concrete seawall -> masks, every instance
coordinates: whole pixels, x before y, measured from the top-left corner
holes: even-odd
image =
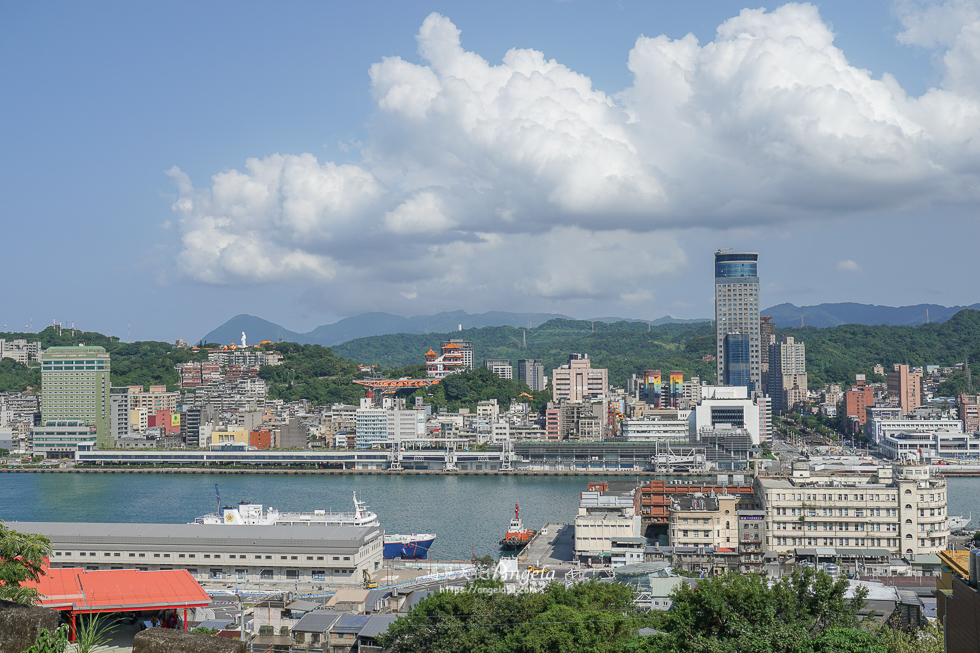
[[[656,472],[650,471],[593,469],[587,470],[521,470],[503,471],[469,470],[448,471],[438,470],[402,470],[398,471],[378,470],[291,469],[262,468],[250,469],[193,468],[65,468],[50,469],[29,467],[31,468],[0,468],[0,473],[26,473],[59,474],[85,473],[94,474],[231,474],[340,476],[346,475],[399,476],[435,476],[456,475],[479,476],[593,476],[597,475],[631,477],[655,477],[659,476]],[[714,474],[701,475],[672,472],[671,476],[714,476]]]

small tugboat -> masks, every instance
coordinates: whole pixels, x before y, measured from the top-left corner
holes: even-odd
[[[515,503],[515,516],[511,521],[507,532],[504,538],[500,542],[500,548],[504,550],[518,550],[522,549],[528,544],[536,532],[525,527],[519,517],[519,505]]]

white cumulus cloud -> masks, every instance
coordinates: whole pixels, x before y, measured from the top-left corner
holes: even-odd
[[[305,154],[249,159],[243,169],[218,173],[201,189],[176,167],[169,172],[179,193],[173,204],[181,243],[177,266],[189,277],[212,284],[299,280],[316,282],[339,310],[396,309],[408,302],[429,301],[439,308],[458,307],[461,295],[484,305],[563,306],[603,296],[625,303],[655,300],[658,278],[678,273],[688,260],[675,235],[689,226],[724,229],[940,203],[976,202],[980,164],[980,12],[972,1],[901,2],[902,42],[942,49],[943,82],[913,98],[888,74],[879,78],[851,64],[813,4],[787,4],[771,11],[747,8],[718,27],[714,40],[701,44],[696,38],[638,37],[625,64],[634,77],[631,86],[611,95],[596,90],[589,78],[533,49],[511,49],[495,64],[464,48],[460,32],[447,16],[431,14],[417,33],[419,63],[396,56],[382,58],[368,71],[376,108],[359,165],[339,165]],[[840,261],[839,271],[861,271],[855,261]]]
[[[838,262],[837,266],[837,270],[843,272],[857,273],[863,271],[863,269],[859,264],[852,260],[846,259]]]

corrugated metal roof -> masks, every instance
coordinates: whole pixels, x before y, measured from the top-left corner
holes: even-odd
[[[359,614],[343,614],[340,619],[330,630],[335,633],[350,633],[357,634],[367,623],[371,615]]]
[[[122,523],[49,522],[9,522],[17,531],[44,535],[60,544],[102,544],[110,541],[117,544],[131,541],[145,547],[149,545],[166,546],[173,549],[175,544],[195,544],[213,546],[267,545],[272,540],[280,547],[310,547],[323,548],[358,545],[380,534],[380,528],[309,525],[234,525]]]
[[[386,632],[392,623],[398,619],[398,615],[389,614],[383,615],[371,615],[365,625],[358,634],[359,637],[365,637],[376,638]]]
[[[37,583],[24,583],[36,588],[42,596],[42,606],[79,612],[110,610],[131,610],[140,608],[201,607],[210,605],[210,598],[188,571],[182,569],[155,571],[117,570],[86,570],[75,568],[57,568],[48,570]]]
[[[326,633],[343,614],[331,611],[315,611],[305,614],[292,628],[293,631],[322,633]]]

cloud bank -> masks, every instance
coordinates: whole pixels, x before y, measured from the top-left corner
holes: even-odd
[[[176,185],[181,247],[176,263],[183,274],[202,283],[225,284],[299,281],[321,284],[340,312],[382,308],[392,311],[425,297],[436,308],[460,307],[462,295],[485,306],[554,305],[602,297],[627,304],[654,295],[658,277],[677,273],[688,262],[677,232],[693,227],[723,229],[977,199],[980,156],[980,13],[972,3],[901,3],[902,43],[943,49],[943,82],[919,97],[911,97],[887,74],[878,79],[849,64],[814,5],[790,3],[772,11],[746,9],[720,26],[713,41],[702,45],[695,38],[639,37],[627,60],[634,84],[614,96],[595,90],[590,79],[532,49],[512,49],[495,65],[464,49],[458,28],[445,16],[430,14],[417,33],[419,64],[388,56],[369,69],[375,111],[359,165],[337,165],[306,154],[249,159],[243,169],[216,174],[208,187],[198,188],[176,167],[168,172]],[[842,260],[837,269],[854,272],[858,264]]]

